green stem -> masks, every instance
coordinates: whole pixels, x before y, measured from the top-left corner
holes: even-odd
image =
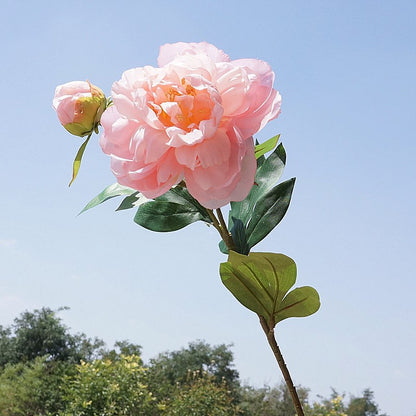
[[[290,374],[275,338],[274,332],[274,328],[269,326],[265,318],[259,315],[261,325],[266,335],[267,339],[276,359],[282,373],[285,381],[290,393],[296,412],[298,416],[304,416],[304,414],[302,406],[295,387],[291,378]]]

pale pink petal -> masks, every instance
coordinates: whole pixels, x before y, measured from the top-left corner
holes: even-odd
[[[193,181],[189,181],[186,175],[186,183],[191,194],[204,206],[209,209],[215,209],[225,205],[232,201],[241,201],[247,196],[254,183],[254,178],[257,165],[254,153],[254,145],[251,144],[244,155],[240,165],[240,170],[237,174],[233,176],[231,182],[225,182],[222,186],[206,188],[207,187],[200,187],[199,184]],[[221,185],[221,180],[217,182]]]
[[[224,98],[224,117],[231,117],[231,122],[240,132],[243,137],[247,137],[251,136],[263,128],[265,124],[279,115],[280,111],[281,98],[277,91],[273,89],[274,74],[269,65],[263,61],[251,59],[246,59],[229,62],[229,64],[221,64],[220,72],[221,76],[219,80],[221,86],[229,84],[232,87],[228,89],[223,88]],[[246,74],[247,83],[244,83],[244,76],[239,77],[242,84],[238,85],[238,77],[230,77],[238,71],[230,71],[228,67],[233,66]],[[234,103],[233,105],[229,106],[230,103]]]
[[[175,151],[176,158],[181,165],[183,165],[192,170],[200,166],[204,168],[213,167],[213,174],[216,174],[215,170],[222,170],[217,168],[229,160],[230,156],[231,148],[230,140],[225,131],[221,130],[218,130],[216,135],[197,144],[192,146],[185,146],[177,147]]]
[[[101,118],[101,122],[104,132],[100,139],[100,145],[104,153],[127,159],[131,156],[130,145],[131,138],[135,133],[140,125],[137,122],[120,116],[115,106],[109,106],[103,114]]]
[[[60,99],[62,100],[54,100],[53,104],[55,109],[57,113],[58,118],[62,125],[65,125],[74,121],[74,117],[76,104],[76,99],[71,99],[65,100],[67,101]]]
[[[166,44],[161,46],[158,61],[159,68],[171,62],[178,56],[187,54],[190,55],[204,54],[208,56],[213,62],[221,62],[230,60],[229,56],[221,50],[217,48],[213,45],[206,42],[196,43],[188,43],[180,42],[172,44]]]
[[[65,125],[74,122],[75,107],[79,98],[84,97],[91,97],[91,87],[89,83],[85,81],[73,81],[56,87],[52,105],[56,112],[61,124]]]
[[[227,134],[231,147],[228,159],[224,158],[223,164],[205,167],[200,166],[193,169],[185,169],[185,180],[189,191],[203,206],[213,209],[226,204],[232,200],[243,199],[248,193],[254,182],[254,178],[256,169],[256,160],[254,154],[254,148],[253,139],[250,138],[242,142],[238,135],[238,131],[230,130]]]
[[[171,148],[167,145],[168,139],[166,133],[162,130],[153,129],[147,125],[141,125],[131,139],[131,142],[129,150],[133,161],[148,164],[156,162]]]
[[[259,131],[270,121],[276,118],[280,114],[281,110],[281,96],[277,91],[273,90],[271,93],[263,103],[259,103],[259,107],[251,113],[251,118],[250,116],[244,117],[239,117],[234,120],[235,123],[234,126],[239,129],[240,133],[244,136],[252,135]]]
[[[155,163],[149,164],[144,166],[140,166],[134,163],[113,156],[111,160],[111,168],[119,183],[126,186],[139,190],[148,198],[156,198],[169,190],[173,186],[180,182],[183,178],[181,171],[175,160],[170,152],[165,154],[162,158],[163,164]]]
[[[248,100],[246,96],[250,83],[247,72],[241,68],[234,66],[230,63],[223,63],[217,66],[218,69],[217,74],[218,78],[215,80],[216,86],[220,94],[225,117],[231,117],[246,112],[250,106],[250,100]]]

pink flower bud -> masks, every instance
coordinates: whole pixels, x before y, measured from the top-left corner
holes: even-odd
[[[94,130],[98,133],[98,126],[102,114],[106,106],[106,98],[102,90],[86,81],[73,81],[56,87],[55,94],[53,101],[53,107],[56,111],[59,119],[64,128],[72,134],[81,137],[89,134]]]

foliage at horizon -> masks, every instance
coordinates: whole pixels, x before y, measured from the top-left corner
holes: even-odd
[[[294,413],[290,395],[285,385],[256,387],[241,383],[238,372],[234,367],[233,356],[230,345],[212,346],[203,341],[196,341],[179,350],[161,353],[144,364],[141,358],[141,347],[128,341],[117,341],[112,349],[105,348],[104,342],[96,338],[92,340],[83,334],[72,335],[57,315],[57,311],[48,308],[22,313],[9,328],[0,327],[0,412],[2,416],[95,416],[101,414],[112,416],[120,415],[169,416],[258,416],[260,411],[262,416],[287,416]],[[345,395],[340,395],[334,391],[331,397],[311,404],[308,397],[308,390],[298,385],[298,393],[304,405],[306,416],[387,416],[380,414],[372,390],[365,389],[361,397],[350,397],[349,401],[345,402]],[[24,339],[28,342],[24,349],[18,339]]]

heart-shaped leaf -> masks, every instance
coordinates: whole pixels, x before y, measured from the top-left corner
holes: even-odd
[[[285,319],[292,317],[305,317],[313,314],[320,308],[320,300],[318,292],[313,288],[309,286],[305,286],[303,287],[297,288],[287,294],[287,295],[283,300],[274,316],[274,322],[277,323]]]
[[[254,312],[270,320],[277,311],[280,303],[286,293],[294,284],[296,280],[296,264],[292,259],[282,254],[270,253],[251,253],[247,256],[230,251],[228,261],[220,264],[220,274],[223,283],[242,304]]]
[[[220,273],[222,281],[240,303],[257,314],[265,318],[272,327],[278,322],[289,317],[302,316],[307,316],[319,310],[319,297],[315,289],[308,287],[299,288],[288,293],[289,289],[296,283],[296,264],[292,259],[282,254],[272,253],[251,253],[247,256],[231,251],[227,262],[220,264]]]

